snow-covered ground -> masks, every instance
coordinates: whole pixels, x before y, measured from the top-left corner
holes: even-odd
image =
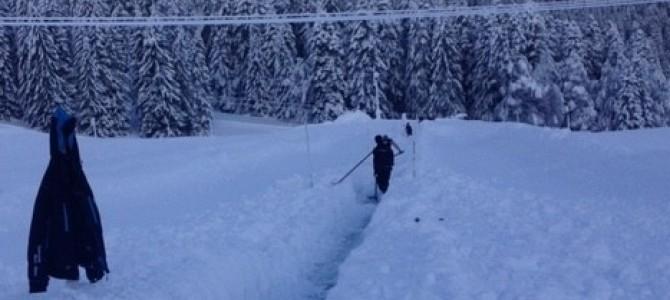
[[[343,265],[338,285],[331,291],[329,299],[667,299],[670,291],[670,130],[664,129],[596,134],[534,128],[521,125],[450,121],[425,124],[419,138],[419,158],[417,179],[396,176],[393,190],[379,207],[364,235],[364,240]]]
[[[599,134],[578,133],[520,125],[446,120],[422,123],[416,135],[416,178],[411,140],[402,136],[403,121],[369,121],[359,116],[349,116],[337,122],[309,127],[311,166],[307,154],[305,128],[227,118],[216,123],[213,137],[150,140],[134,138],[106,139],[79,138],[84,167],[102,214],[111,273],[107,281],[92,285],[82,283],[73,287],[52,279],[48,293],[36,297],[51,299],[298,299],[600,299],[661,299],[670,295],[670,174],[670,129],[661,129]],[[0,123],[0,261],[0,299],[24,299],[28,297],[25,253],[33,201],[48,160],[48,135]],[[365,196],[373,191],[370,160],[341,185],[330,185],[371,150],[377,132],[392,135],[408,153],[398,157],[389,192],[378,206],[368,202]]]

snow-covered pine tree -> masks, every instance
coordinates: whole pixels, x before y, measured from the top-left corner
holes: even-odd
[[[587,89],[588,80],[585,67],[584,68],[583,60],[576,51],[571,51],[566,59],[561,64],[561,69],[562,81],[561,88],[564,99],[564,108],[565,120],[563,126],[572,130],[587,130],[592,127],[596,114],[593,101]]]
[[[661,25],[652,23],[651,22],[650,26],[663,26],[662,35],[662,42],[659,42],[660,45],[662,45],[659,53],[663,70],[666,77],[670,78],[670,18],[665,18],[665,20]],[[666,11],[670,8],[666,6]],[[670,123],[670,116],[668,122]]]
[[[311,107],[307,99],[307,95],[311,81],[311,72],[313,68],[308,60],[297,58],[294,65],[289,68],[289,76],[284,81],[287,87],[289,87],[286,95],[281,102],[278,102],[277,109],[275,115],[278,119],[303,123],[308,120],[308,115],[312,112],[305,109]]]
[[[16,96],[16,70],[14,65],[15,49],[13,46],[13,29],[8,27],[0,27],[0,120],[8,120],[11,118],[20,118],[22,114],[19,103]],[[11,8],[8,3],[0,3],[0,16],[3,17],[11,16]]]
[[[545,35],[547,47],[552,50],[553,58],[555,62],[559,62],[563,60],[565,56],[562,52],[564,48],[562,44],[567,24],[563,19],[551,16],[547,16],[545,19],[545,22],[547,34]]]
[[[211,127],[212,113],[210,82],[209,71],[206,63],[204,42],[201,37],[201,27],[195,28],[185,28],[177,32],[177,36],[174,43],[174,52],[179,58],[177,62],[178,71],[182,86],[187,102],[190,107],[190,112],[189,121],[192,127],[191,135],[208,135]]]
[[[564,122],[564,98],[560,86],[562,82],[559,72],[560,63],[556,63],[553,59],[553,52],[548,47],[545,51],[541,51],[539,58],[539,62],[535,67],[532,74],[533,78],[542,86],[544,90],[541,96],[540,96],[544,114],[545,126],[556,127],[560,127]]]
[[[457,27],[452,19],[439,19],[435,25],[432,38],[433,44],[431,59],[432,65],[429,94],[429,100],[427,104],[419,109],[419,116],[430,118],[447,117],[465,113],[464,98],[464,94],[462,86],[462,72],[460,68],[460,58],[456,46],[455,37],[457,37]]]
[[[317,23],[314,27],[313,32],[314,36],[311,39],[310,43],[313,68],[311,75],[311,83],[308,95],[308,103],[306,109],[310,110],[309,122],[316,123],[335,119],[344,112],[344,100],[346,89],[341,38],[341,34],[334,23]]]
[[[154,8],[154,4],[155,0],[133,0],[135,3],[134,8],[135,6],[135,15],[138,16],[143,16],[147,17],[152,15],[152,11]]]
[[[407,84],[407,89],[405,93],[406,111],[407,115],[412,118],[418,117],[419,109],[426,106],[429,101],[430,81],[432,61],[431,62],[432,46],[431,35],[433,24],[433,19],[422,18],[410,20],[408,34],[407,38],[408,48],[406,70],[405,76]],[[422,9],[430,8],[431,4],[429,0],[420,0],[420,3],[412,2],[413,8]]]
[[[556,127],[562,126],[563,121],[563,96],[560,88],[561,80],[559,75],[557,63],[554,60],[554,52],[550,46],[551,39],[549,31],[547,27],[547,19],[545,15],[534,14],[529,17],[527,26],[526,39],[528,42],[528,47],[525,54],[532,70],[532,79],[540,85],[535,89],[536,95],[534,95],[537,111],[542,116],[540,119],[544,122],[537,125]]]
[[[238,113],[244,113],[248,112],[247,104],[246,85],[249,81],[247,77],[250,45],[250,35],[251,25],[232,25],[226,27],[226,35],[227,39],[224,40],[224,47],[227,47],[228,62],[231,73],[231,77],[227,78],[231,94],[235,103],[235,111]],[[229,1],[230,8],[229,11],[235,15],[250,15],[254,10],[255,5],[254,0]]]
[[[538,39],[542,37],[542,23],[528,13],[524,12],[507,18],[503,17],[505,31],[509,34],[509,42],[512,47],[511,53],[513,64],[510,81],[504,90],[505,100],[496,107],[496,119],[501,120],[510,120],[543,126],[547,124],[547,104],[542,96],[545,91],[544,87],[538,83],[532,75],[533,66],[528,59],[537,59],[545,49],[544,43]]]
[[[405,65],[405,47],[401,37],[403,29],[403,23],[399,21],[378,21],[377,29],[377,33],[379,43],[377,48],[380,58],[387,69],[379,74],[381,78],[379,79],[380,87],[385,96],[384,99],[388,101],[388,108],[382,111],[385,117],[399,117],[398,111],[404,111],[404,95],[406,83],[404,79]],[[381,11],[393,9],[393,7],[390,0],[379,0],[374,2],[375,9]],[[385,105],[380,106],[385,108]],[[403,103],[403,105],[398,104]]]
[[[645,112],[650,127],[662,126],[666,124],[670,121],[670,81],[663,71],[662,62],[662,54],[663,50],[654,46],[654,41],[657,37],[646,33],[640,24],[636,22],[633,25],[633,32],[630,38],[629,46],[630,56],[635,54],[639,55],[641,64],[638,70],[645,87],[649,94],[652,101],[644,103]],[[652,34],[658,34],[657,30],[652,30]],[[635,62],[631,56],[632,63],[636,63]]]
[[[540,63],[544,54],[548,51],[547,38],[547,31],[544,17],[539,14],[529,14],[531,15],[526,15],[525,30],[527,45],[526,49],[524,49],[523,53],[526,57],[532,69],[535,70]]]
[[[529,46],[526,38],[529,34],[525,31],[530,26],[521,26],[525,19],[520,19],[507,15],[498,15],[489,18],[483,28],[489,29],[483,32],[485,43],[477,42],[478,60],[475,66],[474,102],[472,108],[474,118],[490,121],[503,121],[507,120],[542,125],[546,124],[545,115],[546,105],[541,97],[543,90],[542,86],[537,83],[531,75],[531,66],[527,59]]]
[[[307,23],[299,23],[297,24],[292,24],[292,28],[295,34],[296,38],[296,45],[297,57],[306,61],[309,57],[309,51],[310,47],[309,45],[311,38],[313,35],[312,31],[313,27],[313,24]],[[288,0],[291,1],[291,6],[290,10],[294,13],[308,13],[317,11],[318,2],[309,0]]]
[[[191,129],[188,135],[205,135],[209,134],[211,123],[211,104],[209,84],[209,74],[205,58],[204,42],[202,38],[202,27],[181,27],[177,28],[173,28],[170,36],[173,36],[173,41],[171,45],[172,52],[176,59],[176,78],[180,85],[184,98],[184,109],[187,115],[187,127]],[[193,13],[193,7],[189,3],[184,1],[164,0],[162,3],[165,9],[167,15],[187,15]]]
[[[292,69],[296,67],[297,48],[296,47],[296,36],[290,24],[268,24],[267,31],[265,36],[268,40],[266,52],[270,52],[271,88],[271,93],[272,109],[271,116],[276,116],[282,103],[290,102],[291,90],[294,85],[299,85],[300,81],[291,81]]]
[[[104,83],[96,86],[98,78],[96,78],[99,69],[96,50],[94,46],[97,42],[98,38],[95,27],[82,27],[73,28],[73,65],[75,72],[71,75],[74,88],[74,99],[72,99],[77,112],[78,122],[78,131],[84,134],[92,136],[107,136],[108,132],[105,127],[111,125],[106,109],[110,105],[97,92],[98,87],[104,87]],[[81,17],[94,17],[94,11],[101,11],[101,8],[94,8],[94,0],[75,1],[73,9],[74,16]]]
[[[211,81],[210,85],[213,99],[212,104],[217,110],[229,112],[233,111],[235,106],[233,98],[233,68],[232,64],[234,59],[229,46],[227,34],[228,30],[226,26],[212,26],[210,29],[210,37],[207,49],[207,62],[210,73]],[[224,15],[228,13],[226,9],[221,8],[217,14]]]
[[[320,3],[320,7],[324,12],[331,13],[344,11],[344,9],[346,5],[344,2],[350,2],[350,1],[330,0],[321,0]],[[340,27],[339,24],[338,27]]]
[[[379,31],[377,22],[365,21],[353,22],[348,24],[352,35],[350,41],[346,59],[348,75],[349,92],[347,109],[358,110],[366,113],[373,118],[378,118],[385,117],[383,111],[390,111],[390,104],[384,92],[383,75],[388,69],[386,62],[382,58],[380,48],[382,47],[378,34]],[[364,3],[361,9],[368,9],[368,5]]]
[[[616,112],[615,110],[614,99],[619,99],[622,88],[623,76],[627,70],[628,59],[625,54],[625,50],[624,43],[617,26],[614,22],[609,22],[605,37],[605,52],[606,60],[603,66],[600,84],[600,90],[595,102],[598,113],[597,123],[595,127],[596,130],[607,130],[613,128],[613,122]]]
[[[270,0],[270,5],[272,5],[273,10],[278,14],[288,14],[294,12],[293,9],[294,7],[292,2],[294,2],[295,1],[287,0]]]
[[[462,58],[460,64],[463,71],[463,77],[462,84],[464,92],[464,105],[466,109],[467,118],[473,118],[472,114],[475,96],[474,95],[475,90],[474,87],[479,83],[475,81],[475,69],[476,65],[484,62],[477,59],[478,55],[475,49],[484,49],[480,46],[486,43],[482,40],[486,37],[480,34],[479,29],[485,24],[482,17],[478,16],[470,16],[468,17],[461,17],[457,19],[461,25],[461,30],[458,42]]]
[[[57,104],[66,104],[68,97],[67,93],[68,83],[66,78],[67,74],[71,74],[69,58],[63,56],[62,45],[66,37],[62,28],[37,27],[21,27],[18,32],[19,66],[19,89],[18,93],[23,105],[25,122],[31,127],[46,131],[49,127],[51,114]],[[36,1],[27,4],[27,14],[33,16],[54,15],[50,5]]]
[[[126,39],[129,44],[128,53],[128,74],[130,81],[129,87],[130,109],[129,107],[131,128],[135,131],[139,131],[140,125],[140,113],[138,109],[139,105],[139,97],[140,81],[139,77],[140,71],[140,59],[143,55],[144,28],[140,27],[131,27],[125,29],[127,32]],[[143,10],[140,6],[139,1],[145,1],[143,0],[130,0],[130,9],[126,8],[129,16],[132,17],[137,17],[148,16],[148,14],[144,16]]]
[[[100,32],[105,38],[107,43],[100,43],[96,44],[96,48],[101,49],[105,47],[109,49],[105,52],[99,51],[98,53],[108,54],[109,56],[102,55],[100,61],[109,72],[112,89],[112,113],[116,121],[114,127],[117,135],[123,135],[127,134],[136,122],[137,118],[134,113],[134,109],[137,99],[137,92],[135,88],[138,74],[137,69],[131,67],[137,64],[132,52],[133,44],[134,29],[123,27],[110,27]],[[108,0],[106,7],[109,15],[116,17],[128,17],[132,16],[132,2],[127,0],[122,1],[112,0]]]
[[[98,37],[94,27],[83,26],[73,28],[73,61],[75,73],[71,76],[73,81],[75,92],[73,101],[77,111],[78,121],[78,131],[84,134],[92,136],[95,135],[100,136],[96,129],[100,125],[101,132],[107,132],[101,128],[104,126],[103,121],[98,118],[102,115],[106,115],[104,100],[97,94],[96,85],[98,68],[97,57],[94,47]],[[81,17],[94,17],[94,10],[100,11],[100,8],[93,8],[94,0],[75,1],[73,9],[74,16]],[[104,123],[109,124],[109,120],[105,120]]]
[[[507,32],[511,47],[512,53],[520,55],[524,57],[528,61],[530,45],[530,43],[528,39],[530,27],[530,21],[531,17],[529,13],[525,12],[526,13],[521,13],[502,17],[504,28]]]
[[[239,112],[239,108],[244,106],[244,98],[246,91],[245,83],[247,83],[246,70],[248,65],[249,39],[249,25],[227,25],[209,27],[209,41],[206,41],[208,67],[211,73],[213,101],[213,105],[216,109],[227,112]],[[219,5],[218,15],[249,15],[254,7],[252,0],[243,0],[241,1],[228,1]]]
[[[490,16],[486,21],[482,32],[483,38],[477,42],[476,49],[477,60],[474,71],[474,76],[473,94],[474,96],[472,110],[469,114],[474,118],[489,121],[496,120],[494,112],[496,106],[502,102],[506,95],[506,85],[511,81],[511,74],[514,69],[514,56],[510,42],[509,36],[503,27],[508,16]]]
[[[573,51],[579,58],[580,56],[583,60],[586,56],[587,50],[587,45],[582,32],[579,26],[576,21],[567,21],[562,31],[561,44],[560,53],[561,51],[561,61],[568,58]]]
[[[529,46],[526,37],[528,35],[527,16],[522,17],[516,16],[508,16],[504,15],[499,18],[503,29],[503,38],[507,39],[507,44],[512,48],[508,50],[509,52],[511,65],[501,67],[509,69],[502,71],[502,76],[498,77],[507,81],[500,81],[500,88],[499,92],[502,99],[499,103],[495,104],[493,111],[493,120],[498,121],[509,121],[522,122],[537,125],[545,125],[542,100],[539,95],[542,93],[542,88],[531,76],[531,66],[527,59]],[[502,61],[508,59],[503,57]]]
[[[641,17],[636,18],[637,27],[648,33],[651,44],[652,47],[657,54],[661,68],[665,68],[663,73],[666,77],[670,76],[670,21],[668,21],[670,14],[670,8],[667,4],[651,4],[640,7],[641,11]],[[633,28],[634,30],[638,28]]]
[[[566,26],[564,41],[564,47],[562,51],[566,56],[561,63],[561,88],[564,98],[564,109],[565,119],[563,127],[569,128],[573,130],[587,130],[592,128],[595,116],[596,116],[595,105],[589,93],[589,81],[584,62],[584,56],[586,52],[586,47],[582,32],[576,22],[572,21]]]
[[[101,137],[113,137],[127,134],[129,129],[128,107],[126,102],[128,81],[124,66],[127,58],[120,49],[125,44],[120,44],[118,33],[114,35],[113,28],[93,27],[79,27],[74,29],[73,35],[74,76],[74,107],[76,107],[79,124],[78,131],[84,134]],[[88,0],[75,3],[74,9],[77,16],[94,17],[103,12],[111,13],[112,9],[107,1],[97,0]]]
[[[140,117],[140,134],[144,137],[169,137],[189,135],[193,129],[189,127],[190,108],[179,81],[176,62],[173,55],[169,38],[160,28],[150,27],[144,29],[143,51],[140,61],[139,79],[140,83],[139,90],[138,109]]]
[[[508,121],[521,122],[536,125],[545,125],[545,120],[543,99],[541,96],[544,91],[540,85],[536,83],[530,75],[530,65],[522,55],[517,55],[512,61],[512,67],[505,76],[508,81],[501,88],[502,100],[492,109],[493,121]]]
[[[641,121],[640,127],[658,127],[664,125],[666,118],[664,105],[667,100],[668,94],[667,80],[662,72],[656,50],[651,44],[650,39],[638,24],[634,24],[634,31],[630,37],[629,46],[629,52],[632,74],[640,82],[635,82],[640,85],[635,87],[639,92],[639,99],[642,110]]]
[[[648,101],[647,96],[643,90],[641,81],[634,72],[632,63],[627,62],[623,69],[624,73],[620,91],[616,99],[612,99],[613,113],[613,118],[610,124],[610,130],[616,130],[637,129],[645,127],[646,123],[644,113],[643,102]]]
[[[270,115],[273,109],[272,88],[272,62],[273,50],[272,37],[269,36],[268,25],[262,24],[254,25],[249,28],[249,46],[248,59],[246,69],[246,98],[245,105],[238,106],[237,113],[248,113],[258,116],[266,116]],[[253,14],[273,14],[272,7],[262,0],[255,3]]]
[[[583,37],[586,44],[586,50],[584,60],[588,78],[591,80],[600,80],[602,70],[602,66],[605,60],[604,49],[604,34],[599,22],[590,14],[588,21],[584,26]]]

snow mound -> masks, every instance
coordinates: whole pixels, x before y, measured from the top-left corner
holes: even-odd
[[[368,122],[372,120],[370,116],[365,113],[361,111],[352,111],[354,112],[349,112],[345,113],[337,118],[334,122],[337,123],[359,123]]]

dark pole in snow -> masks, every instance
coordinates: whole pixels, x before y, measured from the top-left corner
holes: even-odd
[[[373,151],[371,151],[361,160],[348,172],[340,179],[332,183],[334,185],[336,185],[342,182],[352,173],[366,160],[373,154]]]

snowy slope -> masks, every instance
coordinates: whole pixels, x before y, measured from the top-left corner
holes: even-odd
[[[408,151],[412,142],[401,136],[401,121],[368,121],[356,116],[309,128],[315,185],[311,188],[304,127],[288,127],[275,124],[246,124],[233,119],[217,124],[213,137],[151,140],[133,138],[95,139],[80,137],[81,154],[102,215],[111,272],[109,280],[93,285],[82,283],[73,287],[52,279],[46,299],[368,299],[521,298],[661,298],[670,293],[670,239],[668,178],[670,143],[667,129],[599,134],[579,134],[519,125],[456,121],[425,122],[417,133],[417,179],[412,178],[412,152],[399,157],[389,192],[378,207],[366,202],[365,195],[371,192],[371,166],[369,161],[340,186],[330,185],[371,149],[373,135],[380,132],[392,135]],[[23,299],[27,297],[25,250],[34,197],[48,160],[48,135],[0,124],[0,198],[0,295],[0,299]]]
[[[419,139],[420,156],[417,181],[406,177],[396,178],[395,188],[379,207],[364,235],[362,243],[342,266],[340,280],[327,299],[666,299],[670,293],[670,192],[670,142],[667,129],[599,134],[575,133],[509,124],[490,124],[475,122],[443,121],[425,125]]]
[[[132,138],[98,140],[80,137],[80,146],[85,170],[93,188],[103,219],[111,273],[108,281],[96,286],[83,285],[73,289],[56,280],[50,284],[48,298],[145,299],[302,299],[312,297],[323,298],[325,287],[333,283],[336,268],[347,249],[347,238],[360,230],[371,214],[373,205],[359,203],[352,185],[331,186],[329,182],[342,174],[369,149],[373,141],[359,124],[326,125],[310,130],[316,182],[313,189],[309,188],[304,128],[270,127],[258,132],[259,123],[253,123],[244,128],[237,122],[233,124],[217,124],[225,131],[216,137],[151,140]],[[0,124],[0,137],[5,141],[0,148],[0,200],[0,270],[0,299],[22,299],[26,297],[25,251],[29,224],[35,194],[48,160],[48,135]],[[236,129],[249,134],[239,135]]]

